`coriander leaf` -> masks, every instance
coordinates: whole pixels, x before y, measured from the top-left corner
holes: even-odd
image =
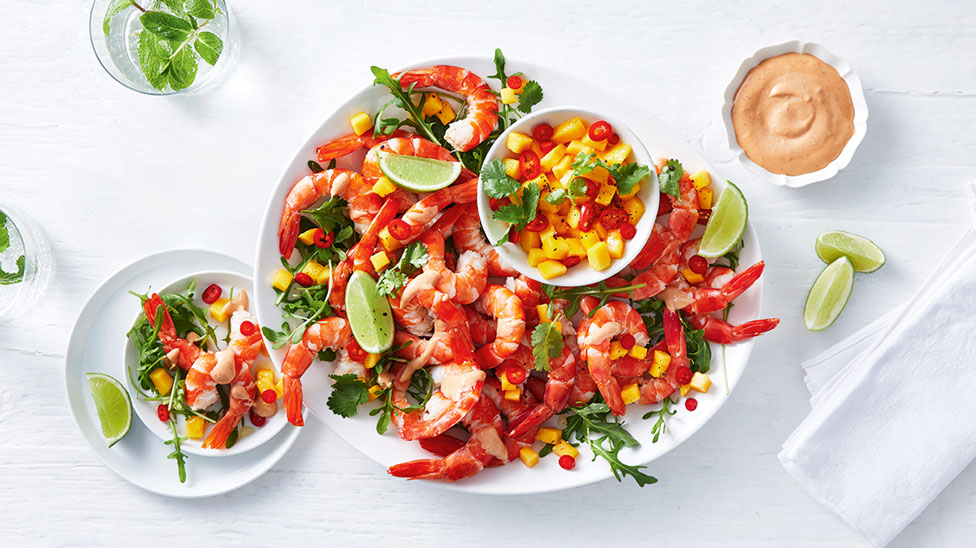
[[[196,56],[191,48],[187,47],[183,47],[172,57],[170,68],[168,75],[169,83],[174,90],[181,90],[190,86],[195,79],[198,66]]]
[[[671,159],[666,162],[659,175],[659,185],[661,192],[678,198],[680,194],[680,181],[684,173],[683,167],[679,161],[675,159]]]
[[[616,183],[618,194],[623,195],[630,194],[636,185],[642,180],[650,174],[650,170],[647,166],[631,163],[633,164],[615,165],[610,171]]]
[[[508,204],[502,206],[492,214],[492,218],[496,220],[508,223],[512,225],[517,225],[525,222],[524,217],[524,211],[521,204]]]
[[[564,189],[555,189],[545,196],[545,200],[549,203],[555,205],[560,205],[567,199],[568,195],[567,191]]]
[[[558,357],[563,352],[564,344],[561,333],[556,327],[555,322],[543,322],[536,326],[531,335],[532,352],[534,359],[534,366],[537,371],[549,371],[550,367],[549,360]]]
[[[150,85],[159,90],[165,89],[167,82],[166,76],[164,72],[164,67],[169,56],[168,54],[164,57],[159,54],[169,46],[154,34],[147,32],[139,32],[137,51],[140,63],[140,67],[143,73]]]
[[[141,16],[140,19],[145,29],[149,32],[165,40],[178,41],[182,41],[187,39],[192,31],[192,26],[185,20],[170,14],[158,11],[148,11]]]
[[[699,330],[691,329],[686,325],[685,332],[687,355],[691,362],[691,368],[693,372],[707,373],[710,368],[710,361],[711,355],[709,343],[704,338],[704,330]]]
[[[400,271],[395,269],[386,269],[377,281],[377,295],[382,296],[391,296],[395,295],[398,289],[406,284],[408,280],[407,276]]]
[[[0,267],[0,285],[10,285],[18,283],[23,280],[25,269],[25,256],[21,255],[16,261],[17,267],[17,271],[12,273],[7,273]]]
[[[223,43],[221,39],[213,33],[204,31],[200,32],[194,44],[194,48],[204,61],[212,66],[215,65],[222,51]]]
[[[412,275],[415,271],[423,266],[427,263],[428,255],[427,248],[419,242],[414,242],[404,249],[403,254],[398,262],[398,268],[405,271],[408,275]],[[404,268],[408,266],[412,268]]]
[[[413,275],[417,270],[427,263],[428,255],[427,249],[419,242],[413,242],[405,248],[400,258],[394,266],[383,271],[377,282],[377,295],[382,296],[391,296],[407,283],[409,276]]]
[[[480,176],[486,194],[492,198],[500,199],[505,198],[515,193],[520,186],[518,181],[508,175],[505,170],[504,163],[502,160],[492,160],[483,166]]]
[[[351,417],[357,414],[358,410],[358,406],[368,401],[368,389],[366,383],[361,380],[354,374],[348,374],[344,375],[330,375],[330,378],[334,380],[333,389],[327,401],[327,406],[336,414],[345,418]]]
[[[577,156],[572,163],[571,167],[573,170],[573,178],[589,173],[599,165],[599,159],[595,157],[595,153],[589,153],[576,154]]]
[[[103,30],[105,35],[110,35],[110,24],[111,20],[116,14],[120,13],[133,5],[130,0],[114,0],[107,10],[103,20]]]
[[[0,253],[6,250],[10,245],[8,229],[6,228],[7,216],[0,210]]]
[[[191,16],[204,19],[213,19],[215,16],[215,12],[213,2],[210,0],[187,0],[188,7],[187,11]]]
[[[575,177],[570,182],[568,186],[568,192],[570,197],[574,199],[580,197],[585,196],[587,191],[587,179],[580,177]]]
[[[521,112],[528,114],[531,111],[532,107],[539,103],[543,98],[543,93],[541,85],[536,80],[531,80],[526,83],[520,96],[517,109]]]
[[[537,214],[538,203],[541,193],[540,187],[535,183],[530,183],[523,189],[522,203],[526,221],[525,224],[534,220]],[[525,227],[523,226],[518,229],[520,230]]]

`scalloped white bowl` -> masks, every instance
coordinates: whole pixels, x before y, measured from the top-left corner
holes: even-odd
[[[736,73],[725,90],[722,117],[730,149],[740,164],[772,184],[795,188],[830,179],[848,165],[867,131],[868,108],[865,100],[861,81],[848,62],[830,52],[823,46],[818,43],[796,40],[762,48],[741,63]],[[793,176],[773,173],[752,161],[738,143],[732,122],[731,111],[736,93],[748,72],[764,60],[787,53],[803,53],[813,55],[833,67],[846,82],[850,91],[854,109],[854,133],[838,157],[822,169],[809,173]]]

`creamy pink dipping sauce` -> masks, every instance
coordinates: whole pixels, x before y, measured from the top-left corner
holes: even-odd
[[[854,109],[850,91],[846,83],[832,66],[809,54],[788,53],[764,60],[747,74],[736,93],[733,103],[731,116],[737,142],[752,161],[773,173],[789,175],[799,175],[820,170],[838,157],[854,133]]]

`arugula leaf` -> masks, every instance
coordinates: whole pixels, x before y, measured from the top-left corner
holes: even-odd
[[[616,165],[612,166],[614,169],[609,170],[614,178],[618,190],[618,194],[623,195],[630,194],[638,183],[650,174],[650,169],[646,166],[633,163],[632,164]]]
[[[646,285],[642,283],[616,287],[611,287],[607,285],[606,281],[602,281],[593,286],[558,288],[548,284],[542,284],[543,292],[551,299],[565,299],[569,304],[562,313],[567,317],[573,317],[579,309],[582,297],[588,295],[599,297],[599,304],[592,310],[591,315],[600,307],[607,303],[612,296],[619,294],[627,294]]]
[[[496,73],[487,77],[490,78],[501,80],[503,86],[507,78],[505,74],[505,58],[500,48],[495,48],[493,59],[496,70]]]
[[[351,417],[357,414],[358,406],[368,401],[368,386],[354,374],[330,375],[329,377],[335,381],[332,392],[327,401],[327,406],[336,414],[345,418]]]
[[[670,409],[670,404],[676,403],[669,398],[665,398],[662,402],[662,406],[659,410],[651,411],[642,416],[645,421],[655,415],[659,416],[658,417],[650,432],[653,434],[652,443],[657,443],[661,435],[665,433],[667,429],[666,418],[675,414],[678,411]]]
[[[12,273],[5,272],[1,267],[0,269],[0,285],[10,285],[20,283],[23,279],[25,271],[25,255],[18,256],[16,263],[17,265],[17,271]]]
[[[130,0],[114,0],[112,4],[109,7],[103,19],[103,31],[107,37],[110,33],[110,24],[113,17],[133,5]]]
[[[170,60],[170,69],[168,72],[169,85],[175,90],[181,90],[190,86],[195,79],[198,67],[197,59],[192,49],[188,47],[181,47]]]
[[[680,197],[680,181],[684,173],[683,167],[679,161],[675,159],[669,159],[666,163],[658,177],[660,190],[664,193],[676,197]]]
[[[186,479],[186,457],[181,448],[181,442],[188,438],[179,435],[176,426],[176,420],[174,415],[171,415],[169,421],[170,428],[173,433],[173,438],[164,442],[164,444],[173,446],[173,450],[166,458],[176,460],[178,468],[178,475],[181,483],[185,483]]]
[[[533,106],[539,103],[543,98],[543,93],[541,85],[536,80],[532,80],[525,83],[523,90],[520,96],[517,109],[521,112],[526,114],[530,112]]]
[[[334,196],[317,208],[302,211],[302,213],[309,218],[326,233],[331,232],[335,232],[338,228],[346,226],[351,226],[351,222],[344,212],[347,202],[338,196]]]
[[[6,226],[7,218],[6,214],[0,210],[0,253],[4,252],[8,248],[10,244],[9,235],[8,230]]]
[[[710,363],[711,355],[709,343],[704,338],[704,330],[700,330],[690,329],[686,323],[684,331],[686,342],[687,354],[691,363],[690,366],[693,372],[707,373],[710,368]]]
[[[564,342],[560,332],[556,327],[555,322],[543,322],[536,326],[531,335],[530,339],[532,346],[532,352],[534,359],[534,366],[537,371],[549,371],[550,367],[549,360],[556,358],[563,352],[564,346]]]
[[[484,164],[480,173],[480,178],[487,195],[493,198],[500,199],[505,198],[513,194],[519,189],[520,185],[518,181],[511,177],[506,173],[503,161],[496,159]]]
[[[382,296],[393,296],[399,288],[404,286],[410,277],[428,261],[428,250],[419,242],[413,242],[406,247],[397,263],[391,268],[386,269],[380,276],[377,282],[377,295]]]
[[[593,402],[585,406],[567,408],[568,415],[563,437],[568,440],[571,435],[580,443],[588,443],[594,455],[594,460],[601,456],[608,464],[619,483],[623,477],[631,476],[640,487],[657,482],[657,479],[641,471],[645,466],[624,464],[619,457],[619,453],[623,448],[640,446],[638,442],[609,411],[609,407],[603,401],[598,394]]]
[[[223,42],[218,36],[210,32],[203,31],[199,34],[194,44],[194,48],[203,60],[212,66],[215,65],[223,49]]]
[[[533,221],[537,214],[537,207],[541,192],[537,183],[529,183],[524,188],[520,203],[504,205],[494,212],[492,218],[512,225],[511,230],[520,231],[524,229],[528,223]]]
[[[190,23],[183,19],[171,14],[159,11],[147,11],[140,18],[145,30],[165,40],[174,41],[182,41],[188,38],[193,29]]]

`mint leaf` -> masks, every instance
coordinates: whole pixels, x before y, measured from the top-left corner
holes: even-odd
[[[103,30],[105,35],[110,35],[110,26],[111,20],[114,16],[132,6],[131,0],[114,0],[107,10],[103,20]]]
[[[530,338],[534,360],[534,366],[537,371],[550,371],[549,360],[558,357],[563,352],[564,342],[560,332],[555,326],[554,322],[544,322],[536,326],[532,333]]]
[[[172,88],[177,91],[189,87],[195,79],[198,66],[196,56],[192,49],[184,45],[171,59],[170,67],[168,72],[169,82]]]
[[[359,379],[353,374],[345,375],[329,375],[335,381],[332,392],[327,401],[327,406],[336,414],[345,418],[351,417],[357,414],[358,410],[358,406],[368,401],[368,389],[366,383]]]
[[[1,267],[0,269],[0,285],[9,285],[18,283],[23,280],[25,269],[25,256],[21,255],[16,261],[17,267],[17,271],[12,273],[5,272]]]
[[[480,177],[486,194],[492,198],[500,199],[508,197],[517,191],[520,185],[518,181],[508,175],[505,171],[504,162],[496,159],[486,163],[481,170]]]
[[[162,0],[163,3],[175,14],[182,17],[186,14],[185,8],[184,7],[183,0]]]
[[[165,89],[167,82],[163,67],[168,67],[167,59],[169,55],[165,53],[169,46],[153,34],[145,31],[139,33],[137,51],[141,69],[149,84],[159,90]]]
[[[650,170],[647,166],[636,164],[626,164],[622,165],[615,165],[609,170],[614,178],[619,194],[626,195],[630,193],[638,183],[650,174]]]
[[[205,19],[213,19],[215,16],[215,11],[213,3],[211,0],[187,0],[188,7],[187,8],[187,13],[194,17]]]
[[[536,81],[532,80],[525,83],[524,87],[519,99],[517,110],[526,114],[530,112],[533,106],[539,103],[543,98],[543,93],[541,85]]]
[[[221,39],[213,33],[204,31],[200,33],[194,44],[194,48],[204,61],[212,66],[215,65],[222,51],[223,43]]]
[[[677,159],[672,159],[667,161],[658,177],[659,183],[660,191],[675,197],[680,197],[680,181],[684,173],[683,167]]]
[[[0,210],[0,253],[4,252],[9,247],[10,243],[8,230],[6,226],[7,216]]]
[[[165,40],[178,41],[182,41],[187,39],[193,29],[189,22],[173,15],[164,12],[156,11],[150,11],[143,14],[140,19],[145,29],[151,33]]]

